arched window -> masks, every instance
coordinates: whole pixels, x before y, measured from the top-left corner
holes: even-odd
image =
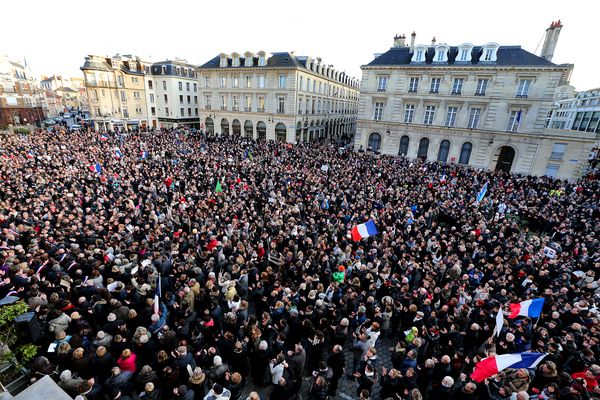
[[[450,142],[447,140],[443,140],[440,144],[438,153],[437,160],[442,162],[446,162],[447,160],[450,147]]]
[[[427,158],[429,143],[430,142],[428,138],[425,137],[420,140],[419,145],[417,157],[422,159],[424,160]]]
[[[224,117],[221,121],[221,131],[222,135],[229,135],[229,123],[227,119],[225,118]]]
[[[253,124],[250,120],[246,120],[244,125],[244,129],[245,135],[247,138],[252,138],[253,136]]]
[[[259,140],[266,140],[266,125],[263,121],[259,121],[257,124],[256,128]]]
[[[380,149],[381,143],[381,135],[378,133],[374,132],[370,134],[368,143],[368,147],[373,151],[377,151]]]
[[[469,142],[465,142],[462,146],[460,154],[458,163],[461,164],[468,164],[470,159],[471,154],[473,145]]]
[[[286,140],[286,134],[287,130],[285,125],[282,123],[278,123],[275,128],[276,139],[279,141],[281,141],[285,142]]]
[[[405,135],[401,137],[400,144],[399,148],[398,155],[401,155],[406,156],[408,152],[408,148],[410,140],[409,136]]]

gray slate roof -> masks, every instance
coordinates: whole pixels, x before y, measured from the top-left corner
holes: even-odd
[[[305,68],[304,63],[295,56],[288,52],[278,52],[273,54],[267,60],[267,66],[258,66],[258,57],[253,57],[253,67],[244,67],[245,61],[244,57],[240,56],[240,66],[236,67],[232,67],[232,60],[228,59],[228,68],[242,69],[246,68],[262,68],[285,67],[290,67]],[[202,69],[215,68],[220,68],[220,57],[218,55],[198,68]]]
[[[557,65],[549,61],[527,51],[518,46],[500,46],[497,52],[497,62],[480,62],[480,57],[482,53],[482,46],[474,46],[472,55],[473,60],[469,62],[457,62],[456,58],[458,54],[458,47],[452,46],[450,48],[447,63],[434,63],[435,47],[429,46],[426,55],[426,61],[423,63],[411,63],[412,54],[409,47],[404,47],[392,48],[366,65],[367,66],[386,66],[409,65],[423,65],[427,66],[446,65],[462,65],[469,66],[478,65],[485,66],[489,65],[504,66],[525,66],[548,67],[556,67]]]

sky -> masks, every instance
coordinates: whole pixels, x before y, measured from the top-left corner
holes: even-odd
[[[416,31],[416,43],[430,44],[433,36],[441,43],[452,45],[468,42],[479,45],[494,41],[502,45],[518,45],[539,55],[545,30],[551,22],[560,19],[564,24],[552,62],[576,64],[570,83],[579,91],[600,87],[599,59],[597,50],[592,49],[600,5],[598,1],[568,3],[563,0],[504,0],[500,2],[464,0],[395,1],[315,0],[292,1],[282,0],[180,0],[172,1],[86,0],[22,0],[6,2],[2,7],[4,38],[0,45],[0,52],[18,60],[25,58],[35,75],[60,74],[73,77],[83,77],[80,68],[86,55],[133,54],[152,61],[182,58],[193,64],[202,64],[222,52],[293,51],[298,55],[321,57],[325,63],[360,79],[360,66],[371,62],[374,53],[383,53],[392,46],[394,34],[407,34]]]

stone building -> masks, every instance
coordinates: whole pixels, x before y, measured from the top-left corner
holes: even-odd
[[[97,129],[145,129],[149,123],[149,119],[145,91],[145,65],[139,58],[128,55],[109,57],[91,55],[86,57],[84,64],[81,68],[84,74],[86,90],[90,109],[90,117]]]
[[[153,127],[164,128],[171,128],[182,126],[200,128],[199,111],[199,101],[198,82],[196,72],[197,66],[189,64],[184,60],[175,59],[154,63],[149,66],[150,71],[146,76],[147,103],[150,109],[150,115],[158,121],[158,125]]]
[[[198,77],[200,96],[200,114],[201,128],[210,134],[230,134],[269,140],[276,139],[292,143],[326,137],[341,141],[349,139],[354,132],[359,98],[359,82],[318,58],[298,56],[291,52],[268,53],[261,51],[257,53],[250,52],[226,54],[222,53],[198,68]]]
[[[21,63],[10,59],[6,56],[0,56],[0,128],[4,128],[9,126],[38,124],[45,118],[43,109],[44,99],[43,92],[25,62]]]
[[[496,43],[450,45],[437,42],[435,38],[427,45],[417,43],[414,31],[408,44],[404,35],[395,37],[393,47],[383,54],[377,54],[371,62],[361,67],[363,71],[358,121],[354,145],[356,150],[369,150],[382,153],[443,162],[465,164],[476,168],[497,169],[518,173],[542,175],[548,173],[558,177],[570,178],[578,174],[583,155],[587,152],[586,143],[569,134],[545,131],[545,125],[558,89],[567,90],[573,66],[552,64],[552,59],[562,24],[558,20],[547,29],[541,56],[537,56],[517,46],[502,46]],[[567,149],[563,157],[571,161],[567,167],[557,170],[547,157],[556,143],[567,143]]]

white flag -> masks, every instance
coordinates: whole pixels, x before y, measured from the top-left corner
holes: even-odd
[[[500,334],[504,323],[504,319],[503,312],[502,308],[500,308],[497,314],[496,319],[496,328],[495,326],[493,336],[494,334],[498,338]]]

